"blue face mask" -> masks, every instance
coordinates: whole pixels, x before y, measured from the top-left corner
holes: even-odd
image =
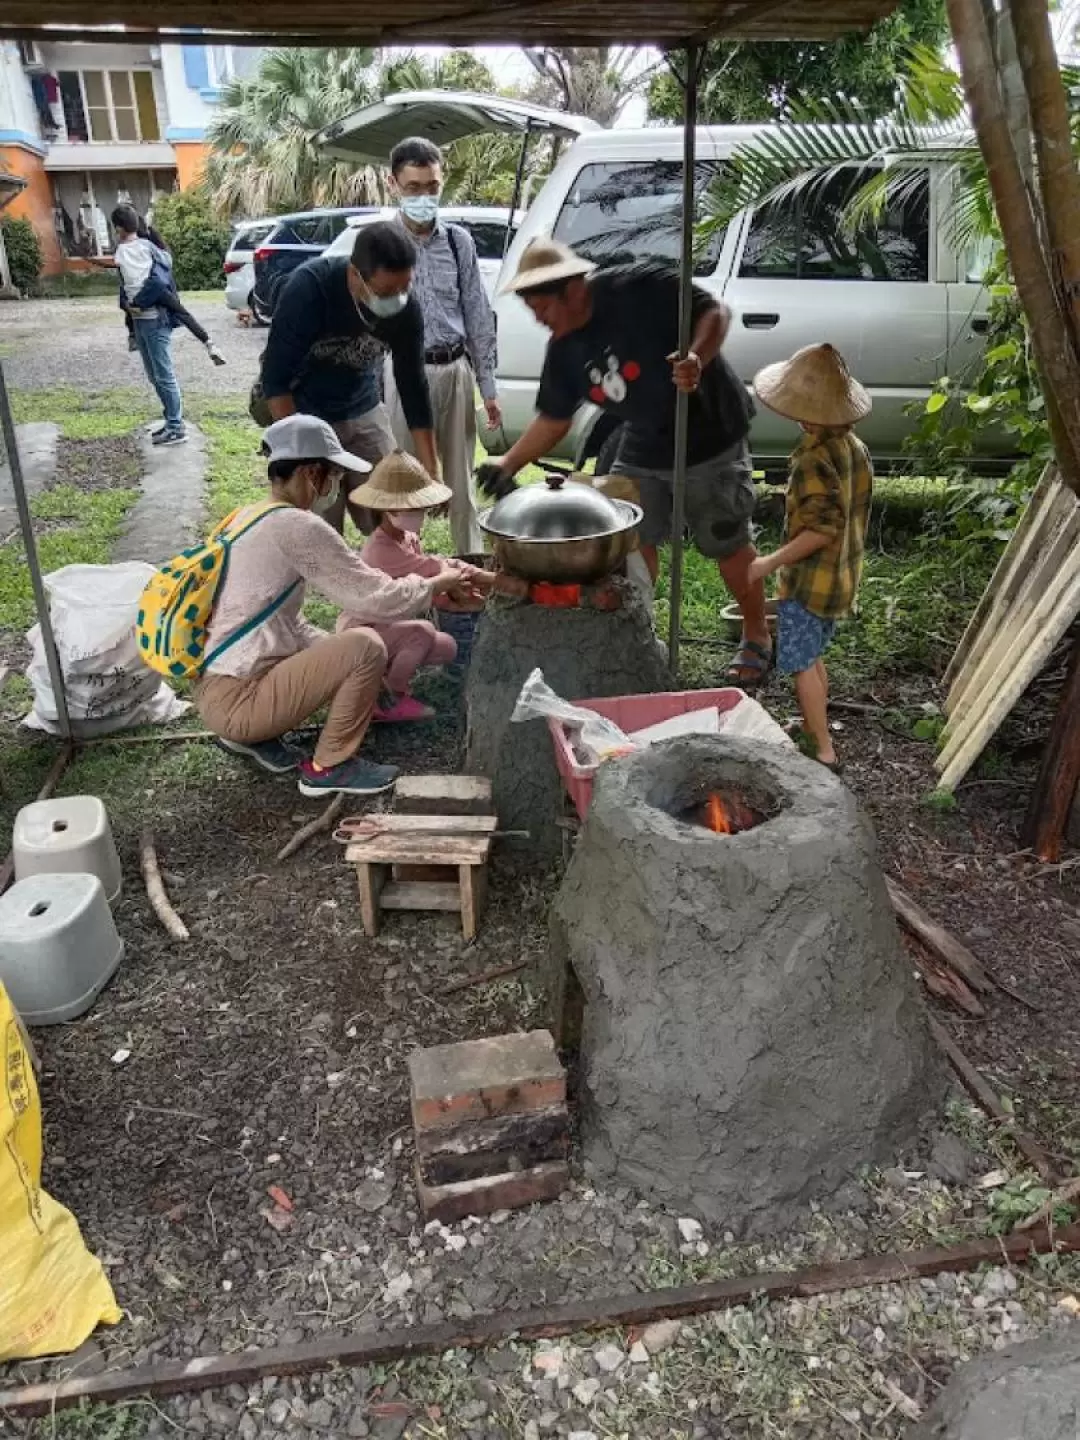
[[[408,303],[409,293],[405,291],[389,296],[382,296],[371,294],[362,302],[365,309],[378,318],[390,318],[400,313]]]
[[[403,196],[400,203],[401,209],[408,220],[420,225],[428,225],[434,222],[438,214],[439,202],[439,197],[430,195]]]

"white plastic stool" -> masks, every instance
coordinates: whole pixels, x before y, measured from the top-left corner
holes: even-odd
[[[122,881],[121,867],[104,805],[96,796],[72,796],[36,802],[23,807],[16,816],[13,837],[15,876],[18,881],[42,873],[88,873],[98,875],[111,906],[119,897]]]
[[[124,952],[101,881],[93,874],[41,874],[16,882],[0,899],[0,977],[15,1007],[28,1025],[50,1025],[73,1019],[85,1012],[118,968]]]

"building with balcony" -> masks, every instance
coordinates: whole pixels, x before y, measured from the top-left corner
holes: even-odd
[[[191,185],[201,174],[206,152],[205,131],[223,83],[257,65],[259,52],[231,46],[96,44],[0,41],[0,171],[26,179],[26,189],[10,204],[10,213],[29,217],[38,232],[46,258],[46,274],[79,267],[86,256],[111,252],[113,239],[107,216],[118,202],[128,201],[144,214],[158,195]]]

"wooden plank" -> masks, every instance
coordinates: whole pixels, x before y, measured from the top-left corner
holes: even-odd
[[[445,835],[470,834],[491,834],[498,829],[498,818],[493,815],[475,814],[401,814],[391,811],[358,817],[346,817],[339,825],[339,831],[345,835],[354,824],[357,828],[356,841],[365,838],[365,826],[369,833],[372,826],[382,833],[423,833]]]
[[[939,789],[952,790],[962,780],[1013,707],[1043,666],[1080,611],[1080,556],[1078,552],[1063,576],[1054,578],[1043,604],[1036,608],[1026,626],[1018,635],[987,686],[989,702],[958,737],[953,738],[935,763],[941,772]]]
[[[948,687],[946,710],[950,711],[960,693],[966,685],[1007,610],[1043,550],[1067,519],[1069,511],[1064,502],[1071,494],[1052,463],[1046,469],[984,592],[947,670],[944,682]]]
[[[462,928],[463,936],[466,941],[473,941],[477,933],[486,895],[486,870],[463,863],[459,866],[459,883],[461,898]]]
[[[1039,772],[1031,797],[1021,837],[1039,859],[1047,863],[1060,860],[1063,839],[1080,780],[1080,639],[1074,639],[1065,682],[1057,707],[1050,734],[1044,749]]]
[[[442,884],[427,882],[391,882],[385,886],[380,898],[381,908],[388,910],[408,910],[458,912],[461,908],[461,897],[458,883]]]
[[[984,992],[990,990],[993,983],[976,956],[937,922],[909,895],[891,880],[886,880],[890,900],[899,921],[941,960],[960,975],[975,989]]]
[[[357,874],[360,897],[362,924],[367,936],[374,937],[378,934],[380,901],[382,901],[386,883],[386,867],[369,864],[362,864],[357,867]]]
[[[1038,1255],[1080,1251],[1080,1223],[1057,1228],[1044,1223],[1028,1232],[975,1240],[955,1246],[873,1255],[788,1271],[762,1272],[683,1286],[475,1316],[467,1320],[374,1332],[330,1334],[298,1345],[251,1349],[139,1366],[54,1382],[41,1382],[0,1393],[0,1413],[29,1417],[45,1415],[82,1403],[110,1404],[141,1396],[161,1397],[251,1383],[264,1377],[308,1375],[334,1369],[367,1367],[459,1349],[480,1349],[514,1338],[526,1341],[647,1324],[658,1319],[685,1318],[761,1300],[801,1298],[908,1281],[937,1274],[973,1271],[982,1265],[1021,1264]]]
[[[1018,633],[1028,622],[1031,615],[1045,599],[1049,587],[1067,567],[1080,541],[1080,509],[1058,530],[1051,543],[1025,577],[1008,610],[988,635],[985,646],[981,650],[975,667],[966,678],[963,686],[954,686],[949,701],[949,718],[944,732],[947,739],[961,728],[969,714],[983,708],[987,688]]]
[[[393,808],[397,814],[490,814],[492,809],[492,786],[489,778],[477,776],[435,775],[431,776],[406,776],[399,779],[395,786]]]
[[[374,862],[391,864],[402,863],[437,865],[482,865],[488,859],[491,841],[489,836],[479,835],[439,836],[400,834],[380,834],[369,839],[354,842],[346,849],[346,861],[357,864]]]
[[[1062,484],[1054,463],[1046,466],[1017,526],[1011,536],[949,662],[941,682],[948,690],[964,669],[976,637],[987,619],[992,606],[1009,578],[1017,569],[1021,562],[1021,553],[1027,553],[1037,521],[1041,523],[1049,497],[1056,489],[1060,491]]]
[[[1057,1166],[1048,1153],[1039,1143],[1015,1125],[1015,1117],[1008,1113],[990,1085],[960,1049],[944,1026],[935,1017],[929,1016],[929,1023],[932,1035],[972,1098],[993,1118],[1006,1126],[1016,1147],[1038,1173],[1052,1186],[1060,1184],[1061,1176]]]

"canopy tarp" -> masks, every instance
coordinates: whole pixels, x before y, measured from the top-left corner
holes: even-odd
[[[614,43],[674,46],[718,37],[747,40],[828,39],[866,28],[895,9],[898,0],[614,0],[607,4],[592,0],[307,0],[300,6],[293,0],[173,0],[165,7],[157,0],[4,0],[0,8],[0,38],[57,41],[76,38],[114,43],[144,38],[191,43],[193,30],[201,32],[198,39],[236,43],[377,46],[516,44],[602,45]]]

